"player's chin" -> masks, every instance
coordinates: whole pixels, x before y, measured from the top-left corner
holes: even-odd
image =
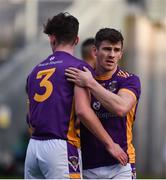
[[[115,69],[115,66],[111,64],[108,65],[104,67],[106,68],[103,68],[107,71],[111,71]]]

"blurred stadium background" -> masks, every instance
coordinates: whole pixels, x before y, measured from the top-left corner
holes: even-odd
[[[44,57],[51,53],[47,38],[42,32],[44,24],[48,18],[62,11],[69,12],[78,18],[80,22],[80,29],[79,33],[81,42],[86,38],[93,36],[99,28],[106,27],[118,28],[124,35],[125,39],[124,56],[121,65],[130,71],[140,76],[142,87],[142,93],[134,129],[134,142],[136,147],[137,157],[137,166],[138,178],[166,178],[166,96],[165,92],[166,86],[166,65],[165,61],[166,53],[166,0],[0,0],[0,96],[0,178],[23,178],[23,167],[28,136],[26,121],[26,98],[25,89],[26,77],[33,67]],[[80,43],[74,53],[80,57]]]

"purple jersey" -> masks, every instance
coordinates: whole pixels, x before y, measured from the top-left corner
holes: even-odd
[[[80,60],[65,52],[57,51],[35,67],[28,77],[27,82],[27,92],[30,104],[30,111],[29,113],[28,122],[35,130],[32,135],[32,138],[41,140],[54,139],[61,139],[66,140],[71,143],[79,147],[80,140],[77,136],[74,126],[75,121],[74,104],[74,85],[66,80],[65,74],[65,69],[72,66],[80,69],[84,66],[88,67],[90,70],[90,66],[84,62]]]
[[[117,71],[113,75],[112,77],[96,77],[97,81],[105,88],[110,91],[116,94],[121,89],[130,93],[136,98],[137,102],[130,112],[126,116],[122,117],[118,117],[118,116],[106,110],[96,98],[92,96],[92,100],[91,105],[93,109],[101,121],[102,124],[106,130],[111,136],[115,142],[119,144],[128,155],[130,163],[135,163],[135,150],[132,144],[132,129],[133,123],[135,119],[135,115],[138,101],[140,96],[140,82],[139,78],[135,75],[125,72],[118,67]],[[83,165],[83,169],[88,169],[112,165],[119,163],[115,158],[111,156],[105,148],[103,144],[94,136],[81,124],[81,145]]]

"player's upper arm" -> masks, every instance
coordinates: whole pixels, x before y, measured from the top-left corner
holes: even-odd
[[[119,96],[123,99],[124,105],[125,110],[124,108],[124,114],[128,113],[137,102],[137,100],[136,96],[132,91],[125,89],[120,89],[118,93],[118,97]]]
[[[82,88],[76,85],[75,86],[74,90],[75,102],[75,106],[76,114],[79,118],[79,116],[84,117],[87,112],[88,114],[88,111],[90,107],[90,94],[88,90],[89,89]]]
[[[141,90],[141,86],[140,81],[138,76],[134,75],[131,75],[121,83],[119,88],[121,89],[119,90],[118,94],[122,99],[124,103],[125,107],[124,105],[123,111],[124,109],[124,114],[128,113],[131,109],[133,106],[137,104],[140,96]]]

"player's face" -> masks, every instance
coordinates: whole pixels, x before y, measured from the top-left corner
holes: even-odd
[[[113,44],[108,41],[103,41],[100,45],[96,52],[97,60],[97,67],[100,71],[104,73],[104,72],[113,71],[113,72],[116,71],[119,59],[120,60],[122,56],[122,46],[121,42],[119,42],[115,44]]]

